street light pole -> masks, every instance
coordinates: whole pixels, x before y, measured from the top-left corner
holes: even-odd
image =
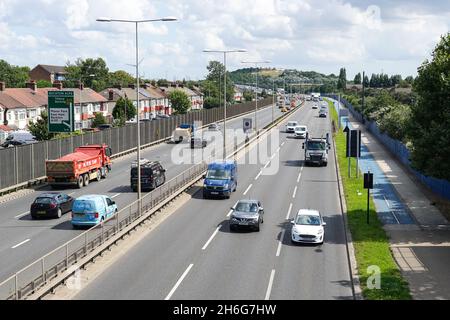
[[[167,17],[165,18],[156,19],[138,20],[125,20],[121,19],[101,18],[96,19],[99,22],[116,22],[133,23],[135,24],[136,40],[136,49],[135,47],[136,55],[136,83],[137,85],[136,90],[137,124],[137,178],[138,180],[137,185],[137,189],[138,207],[139,215],[141,215],[142,206],[141,205],[141,185],[140,154],[141,149],[140,138],[140,108],[139,89],[140,85],[139,74],[139,51],[138,24],[141,23],[161,21],[176,21],[177,19],[173,17]]]
[[[227,53],[238,52],[245,52],[247,51],[243,49],[227,50],[212,50],[206,49],[202,52],[209,53],[223,53],[224,61],[224,114],[223,135],[223,158],[225,161],[226,157],[226,130],[227,110],[227,64],[226,55]],[[220,93],[219,96],[220,98]]]

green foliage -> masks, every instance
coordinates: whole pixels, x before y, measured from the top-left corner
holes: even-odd
[[[339,168],[343,182],[344,192],[346,201],[348,222],[352,236],[362,293],[365,299],[370,300],[410,300],[411,296],[409,291],[408,284],[403,278],[393,257],[390,248],[389,240],[378,218],[372,197],[370,200],[370,224],[366,223],[367,203],[367,198],[358,195],[358,191],[362,191],[363,181],[363,176],[348,178],[347,172],[348,160],[346,157],[346,139],[345,135],[342,131],[338,131],[335,136],[336,148]],[[381,288],[375,290],[367,288],[367,281],[371,275],[368,271],[368,267],[376,265],[381,269]],[[328,101],[333,119],[337,123],[337,113],[332,103]],[[351,171],[354,173],[356,169],[356,162],[351,160]]]
[[[409,133],[413,146],[411,157],[413,166],[427,175],[443,179],[450,180],[450,70],[450,33],[447,33],[441,40],[434,50],[432,57],[432,61],[425,61],[418,70],[418,76],[414,82],[414,89],[418,95],[417,103],[412,106],[411,123]]]
[[[4,81],[7,87],[12,88],[21,88],[25,87],[25,85],[29,78],[29,73],[30,69],[27,67],[22,67],[11,65],[5,61],[0,59],[0,81]]]
[[[346,89],[347,80],[346,75],[346,70],[345,68],[341,68],[340,70],[339,77],[337,84],[337,89],[344,90]]]
[[[183,114],[187,113],[190,109],[191,107],[191,103],[188,96],[184,91],[179,90],[175,90],[169,93],[169,99],[170,101],[175,114]]]
[[[202,84],[202,91],[205,96],[209,96],[218,99],[219,101],[223,101],[224,91],[224,78],[225,66],[221,63],[217,61],[210,61],[207,67],[208,75],[206,79]],[[234,102],[234,84],[229,72],[227,72],[227,85],[226,89],[227,93],[227,103]]]
[[[44,80],[38,80],[37,82],[36,80],[37,87],[40,88],[49,88],[53,86],[53,85],[50,81]]]
[[[362,78],[361,73],[357,73],[359,74],[356,74],[354,80],[354,84],[361,84],[362,82]]]
[[[157,86],[162,87],[168,87],[169,85],[169,81],[165,79],[159,79],[157,82]]]
[[[212,97],[206,97],[204,100],[204,108],[207,109],[215,108],[220,106],[220,102],[218,98]]]
[[[137,113],[136,107],[133,105],[132,101],[127,98],[124,98],[120,97],[116,103],[116,104],[113,110],[112,115],[114,119],[125,119],[125,121],[130,120],[136,117]]]
[[[122,85],[120,86],[126,87],[130,84],[132,84],[136,83],[136,79],[131,75],[125,71],[121,70],[119,70],[108,74],[108,82],[109,86],[113,87],[117,85]]]
[[[248,103],[248,101],[252,101],[255,97],[255,94],[253,92],[249,91],[244,91],[243,93],[243,97]]]
[[[396,104],[391,108],[377,121],[379,128],[382,132],[386,132],[390,137],[405,143],[407,142],[407,136],[411,115],[411,107],[407,105],[403,104]]]
[[[78,58],[73,65],[69,61],[65,69],[68,73],[66,77],[67,81],[64,81],[64,87],[78,87],[78,82],[80,78],[85,87],[91,88],[95,91],[99,92],[108,87],[109,81],[109,70],[107,66],[105,61],[101,58],[94,59],[90,58],[85,60]]]
[[[101,112],[97,112],[96,114],[95,112],[95,116],[92,123],[92,128],[96,128],[100,125],[108,123],[105,117]]]
[[[49,133],[48,126],[48,116],[47,111],[43,111],[41,114],[41,118],[36,121],[36,123],[31,123],[28,125],[28,129],[32,135],[36,137],[36,140],[41,141],[48,140],[52,139],[55,135],[53,133]]]

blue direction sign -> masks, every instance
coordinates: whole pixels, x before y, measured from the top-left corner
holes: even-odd
[[[74,93],[71,91],[48,91],[48,124],[49,132],[54,133],[69,133],[74,131],[75,127],[74,104]]]

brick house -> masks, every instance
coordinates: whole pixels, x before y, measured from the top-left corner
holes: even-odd
[[[56,81],[64,81],[67,74],[66,70],[65,72],[65,67],[61,66],[59,66],[43,65],[39,64],[29,72],[29,76],[31,81],[35,81],[44,80],[53,83]]]

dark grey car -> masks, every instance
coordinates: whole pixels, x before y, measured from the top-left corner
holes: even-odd
[[[231,208],[233,211],[229,222],[230,226],[230,230],[234,230],[240,227],[246,227],[254,229],[256,231],[260,231],[260,226],[264,221],[264,210],[260,201],[256,200],[240,200],[233,209]]]

